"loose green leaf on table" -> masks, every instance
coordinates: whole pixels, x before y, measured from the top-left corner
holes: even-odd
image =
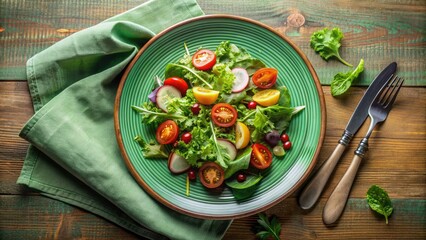
[[[340,42],[343,37],[343,34],[339,28],[334,28],[330,31],[327,27],[323,29],[315,32],[311,36],[310,45],[315,51],[319,53],[321,57],[327,60],[331,57],[335,57],[344,64],[352,68],[352,65],[340,57],[339,50],[341,44]]]
[[[331,82],[331,93],[333,97],[338,96],[343,94],[351,87],[352,83],[355,79],[357,79],[361,72],[363,72],[364,68],[364,61],[365,60],[361,59],[357,67],[354,69],[348,72],[344,73],[340,73],[336,74]]]
[[[257,221],[259,225],[255,227],[256,235],[257,239],[267,239],[271,237],[275,240],[280,240],[281,225],[278,220],[276,216],[274,215],[268,218],[265,213],[262,213],[258,214],[259,219]]]
[[[388,217],[392,214],[393,210],[391,199],[389,197],[387,192],[383,189],[376,185],[372,185],[367,192],[367,201],[371,209],[384,216],[386,220],[386,224],[388,224]]]

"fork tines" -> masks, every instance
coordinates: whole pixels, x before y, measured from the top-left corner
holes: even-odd
[[[386,89],[387,90],[382,91],[381,96],[380,94],[379,104],[380,104],[386,107],[393,104],[404,81],[404,79],[398,76],[394,76],[392,80],[387,84]]]

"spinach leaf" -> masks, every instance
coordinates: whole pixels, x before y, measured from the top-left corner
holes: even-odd
[[[332,96],[337,96],[341,95],[347,91],[350,87],[355,79],[358,78],[359,74],[364,71],[364,61],[365,60],[361,59],[358,65],[355,69],[350,71],[346,73],[339,73],[335,75],[333,80],[331,82],[331,90]]]
[[[237,156],[237,158],[232,161],[229,162],[228,167],[225,172],[225,179],[227,179],[232,176],[232,175],[238,171],[245,169],[247,169],[249,166],[251,154],[252,149],[249,147],[247,147],[241,154]]]
[[[254,175],[250,174],[249,176],[248,174],[246,180],[242,182],[238,182],[236,178],[230,179],[227,182],[226,180],[226,185],[234,189],[244,189],[249,188],[257,184],[263,177],[262,175]]]
[[[389,197],[387,192],[383,189],[376,185],[372,185],[367,192],[367,201],[371,209],[384,216],[386,220],[386,224],[388,224],[388,217],[392,214],[393,210],[392,203]]]
[[[352,65],[341,58],[339,53],[339,49],[341,45],[340,42],[343,37],[343,34],[339,28],[334,28],[330,31],[327,27],[323,29],[313,33],[310,40],[310,45],[315,51],[319,53],[321,57],[327,60],[331,57],[335,57],[344,64],[348,66],[352,67]]]
[[[263,177],[264,176],[258,175],[247,175],[247,177],[245,181],[240,183],[235,179],[237,178],[229,178],[225,183],[231,190],[234,196],[237,200],[242,200],[246,199],[254,194],[254,193],[257,189],[259,185],[260,184],[258,184]]]

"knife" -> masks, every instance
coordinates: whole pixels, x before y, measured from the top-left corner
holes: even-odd
[[[319,169],[310,181],[306,184],[298,198],[299,205],[301,208],[306,210],[312,208],[317,201],[337,163],[341,157],[348,144],[364,122],[368,115],[368,109],[376,95],[380,90],[396,72],[397,66],[396,62],[391,62],[382,72],[377,75],[364,94],[364,95],[358,104],[349,121],[336,148],[330,156]]]

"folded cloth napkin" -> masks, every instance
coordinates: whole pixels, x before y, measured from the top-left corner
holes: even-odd
[[[218,221],[198,219],[178,213],[158,203],[141,188],[129,173],[122,159],[115,137],[113,117],[115,95],[122,71],[136,54],[142,45],[158,32],[180,21],[204,14],[195,0],[153,0],[82,31],[75,33],[29,59],[27,63],[27,77],[35,113],[23,128],[20,135],[31,143],[18,182],[38,190],[45,195],[85,209],[109,220],[139,235],[149,239],[220,239],[232,221]]]

